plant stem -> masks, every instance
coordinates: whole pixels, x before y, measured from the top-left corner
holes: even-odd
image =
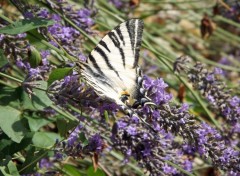
[[[20,83],[24,82],[23,81],[16,78],[8,75],[4,73],[0,72],[0,76],[2,76],[17,82]]]

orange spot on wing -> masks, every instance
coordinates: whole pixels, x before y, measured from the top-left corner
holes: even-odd
[[[130,96],[129,92],[127,91],[123,91],[119,94],[124,95]]]

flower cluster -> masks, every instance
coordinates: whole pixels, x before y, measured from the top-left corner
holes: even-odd
[[[82,158],[87,155],[95,153],[100,155],[105,147],[105,144],[102,138],[98,133],[94,134],[89,134],[89,131],[82,125],[78,125],[70,134],[67,139],[61,142],[57,142],[56,146],[57,145],[55,153],[55,157],[57,160],[61,159],[65,156],[80,157]]]
[[[26,59],[26,55],[28,55],[30,49],[29,44],[29,42],[24,38],[26,38],[26,34],[24,32],[23,34],[19,34],[14,36],[10,35],[0,34],[0,46],[3,51],[4,51],[4,55],[12,62],[16,62],[16,65],[24,70],[28,70],[30,68],[30,64],[26,65],[22,63],[23,62],[21,61]],[[3,27],[5,25],[0,25],[0,27]]]
[[[152,130],[147,128],[139,119],[139,117],[133,116],[134,117],[124,116],[114,124],[112,131],[112,136],[111,138],[113,143],[113,147],[117,150],[121,151],[125,156],[125,162],[128,162],[129,158],[131,157],[135,158],[140,166],[148,170],[151,175],[157,175],[165,173],[166,174],[175,174],[180,173],[176,169],[166,164],[165,161],[166,160],[173,162],[185,168],[186,166],[188,171],[191,171],[192,164],[186,157],[185,160],[181,160],[183,155],[181,151],[174,143],[174,136],[170,133],[162,129],[158,129],[158,133],[153,132]]]
[[[71,55],[81,60],[85,61],[86,59],[81,49],[80,51],[80,48],[82,48],[81,43],[82,45],[80,32],[74,28],[68,25],[66,22],[64,24],[60,15],[56,14],[49,13],[49,11],[48,10],[43,8],[38,11],[37,16],[41,18],[47,19],[51,19],[55,21],[54,25],[48,27],[47,31],[43,29],[41,31],[48,39],[50,43],[56,47],[60,47],[60,46]],[[90,28],[93,24],[94,23],[86,22],[91,20],[90,15],[91,11],[84,9],[75,10],[69,7],[64,7],[63,2],[58,4],[57,5],[56,3],[54,7],[58,5],[59,5],[58,9],[59,8],[61,7],[64,12],[66,12],[67,16],[71,19],[74,17],[75,21],[78,21],[78,26],[82,29],[86,29],[84,30],[90,31]],[[46,33],[50,33],[51,35],[50,36]],[[76,14],[80,14],[81,15],[76,15]]]
[[[232,97],[229,90],[228,90],[223,82],[219,80],[218,76],[222,74],[223,73],[221,69],[219,68],[215,68],[214,71],[210,72],[205,68],[204,64],[198,62],[192,67],[187,71],[188,76],[189,80],[193,85],[193,87],[199,91],[208,101],[213,109],[221,115],[226,118],[226,119],[229,123],[234,124],[238,123],[240,118],[240,98],[237,96]],[[175,62],[178,64],[184,62],[186,62],[180,58]]]
[[[25,80],[22,84],[25,91],[30,95],[33,93],[31,89],[39,85],[34,81],[45,80],[46,80],[47,77],[53,66],[49,64],[49,62],[47,58],[50,54],[50,52],[46,50],[43,50],[40,54],[32,45],[31,47],[26,37],[26,33],[22,33],[24,34],[19,34],[14,36],[10,35],[0,34],[0,46],[3,50],[5,55],[10,62],[15,63],[15,64],[20,70],[26,74]],[[11,65],[7,64],[5,66],[0,69],[3,70],[7,70],[10,66]]]
[[[203,64],[198,63],[189,71],[188,75],[189,79],[193,84],[194,88],[198,89],[201,93],[204,97],[205,96],[210,103],[213,109],[220,113],[222,115],[232,124],[234,124],[238,122],[240,118],[240,99],[236,96],[232,97],[230,93],[222,82],[217,80],[217,75],[222,74],[222,73],[221,69],[217,68],[212,72],[207,72],[209,71],[205,69]]]
[[[109,0],[110,3],[114,5],[117,9],[120,9],[126,11],[130,11],[134,8],[138,6],[140,2],[138,1],[130,0],[126,1],[114,0]]]
[[[159,144],[170,144],[171,142],[165,142],[166,138],[161,138],[163,129],[166,135],[166,132],[170,132],[183,138],[185,143],[189,145],[192,152],[188,150],[185,154],[199,153],[204,158],[210,157],[214,165],[224,170],[235,172],[240,172],[238,164],[240,153],[228,146],[224,139],[217,130],[211,127],[205,123],[201,124],[197,124],[193,115],[189,114],[188,109],[188,105],[184,104],[179,107],[172,105],[168,100],[158,105],[158,107],[154,109],[147,105],[137,111],[138,118],[133,116],[133,117],[124,116],[113,126],[112,137],[115,146],[125,154],[126,158],[132,156],[141,163],[141,165],[148,169],[152,173],[159,173],[161,171],[152,169],[161,167],[162,169],[165,153],[161,151],[173,150],[172,146],[166,149]],[[161,80],[152,80],[147,77],[145,84],[149,95],[157,91],[163,92],[165,86],[159,86],[162,85],[166,85]],[[154,131],[149,128],[138,119],[140,118],[144,119],[146,123],[150,124],[153,127]],[[165,97],[167,93],[162,94],[156,94],[160,100]],[[168,153],[167,156],[171,156]]]
[[[166,92],[165,90],[168,86],[163,80],[162,78],[155,80],[150,79],[149,77],[145,76],[144,81],[144,86],[147,91],[148,89],[149,94],[148,95],[155,104],[158,105],[164,104],[168,102],[172,99],[172,95]]]
[[[237,2],[231,1],[225,1],[221,7],[221,5],[217,3],[214,9],[215,13],[215,14],[219,14],[234,21],[238,22],[240,21],[239,17],[240,15],[240,11],[239,13],[240,7],[239,2],[235,1]]]

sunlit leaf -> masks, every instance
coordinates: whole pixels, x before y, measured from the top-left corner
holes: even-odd
[[[36,146],[42,148],[47,148],[53,146],[56,142],[56,141],[61,139],[60,135],[55,133],[49,132],[36,132],[33,136],[32,141],[35,147]]]
[[[45,125],[49,124],[50,123],[54,121],[52,120],[48,118],[48,119],[36,116],[32,115],[34,116],[28,117],[30,116],[26,117],[28,120],[29,127],[31,131],[37,131],[37,130]]]
[[[10,174],[15,176],[19,176],[20,175],[15,164],[11,161],[10,160],[7,166]]]
[[[13,108],[9,106],[0,106],[0,126],[3,132],[10,138],[14,141],[18,143],[22,140],[27,130],[26,129],[23,125],[21,121],[20,120],[20,116],[21,112],[16,109]]]

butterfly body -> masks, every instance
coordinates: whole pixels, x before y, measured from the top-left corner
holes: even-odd
[[[106,35],[93,50],[90,54],[87,60],[86,64],[80,65],[80,72],[85,78],[88,84],[93,87],[97,94],[102,97],[109,99],[120,105],[125,105],[133,107],[137,106],[147,100],[145,93],[142,87],[142,76],[140,67],[138,65],[139,54],[143,29],[143,21],[139,19],[131,19],[122,23]]]

